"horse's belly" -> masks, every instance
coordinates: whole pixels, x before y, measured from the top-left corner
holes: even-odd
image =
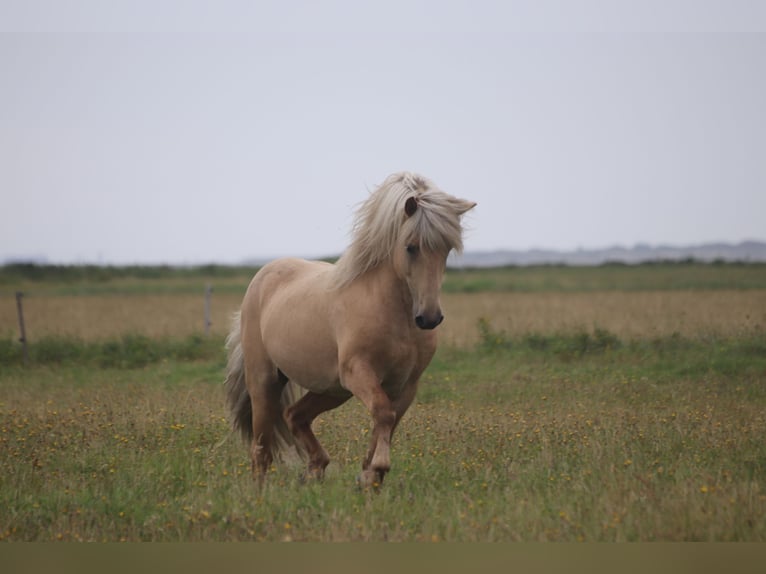
[[[272,359],[282,373],[291,381],[308,390],[320,393],[326,393],[342,390],[339,381],[337,361],[331,361],[325,358],[300,353],[296,351],[292,353],[285,353],[278,351],[272,354]]]
[[[309,390],[322,393],[340,388],[338,371],[337,346],[327,323],[314,313],[307,312],[303,313],[294,307],[290,311],[283,314],[279,319],[267,322],[263,325],[262,336],[267,353],[275,365],[290,380]]]

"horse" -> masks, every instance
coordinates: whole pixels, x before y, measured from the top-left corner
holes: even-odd
[[[306,476],[321,479],[331,459],[312,431],[312,421],[322,413],[342,405],[353,396],[362,402],[372,417],[371,440],[357,481],[364,487],[379,487],[390,468],[390,445],[394,431],[416,396],[419,378],[435,354],[437,339],[435,329],[444,318],[440,304],[440,292],[449,251],[462,252],[462,216],[477,204],[447,194],[421,175],[404,172],[391,175],[356,209],[350,245],[335,264],[291,258],[275,259],[261,268],[250,283],[226,341],[228,357],[225,394],[232,427],[250,446],[253,477],[260,482],[275,461],[284,460],[286,452],[297,452],[308,465]]]

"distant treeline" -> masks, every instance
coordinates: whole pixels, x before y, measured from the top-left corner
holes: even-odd
[[[208,277],[213,278],[217,277],[226,278],[252,275],[259,270],[259,266],[210,264],[190,266],[156,265],[131,265],[123,266],[101,265],[64,265],[25,263],[11,263],[0,267],[0,281],[7,283],[19,280],[36,281],[105,281],[117,279],[173,279]],[[590,266],[570,265],[563,263],[531,265],[506,265],[493,268],[464,268],[465,271],[483,271],[507,269],[532,268],[637,267],[655,267],[659,266],[676,267],[682,266],[749,267],[766,267],[766,263],[732,262],[721,260],[710,262],[703,262],[689,258],[681,260],[648,261],[637,264],[629,264],[617,261],[609,261],[602,264]]]
[[[113,266],[89,265],[55,265],[24,263],[13,263],[0,267],[0,282],[5,284],[21,281],[93,282],[106,281],[118,279],[132,279],[150,280],[194,278],[226,278],[253,274],[258,270],[258,266],[240,266],[211,264],[195,266],[147,265]]]

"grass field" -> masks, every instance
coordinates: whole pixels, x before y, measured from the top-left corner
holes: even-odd
[[[249,272],[158,273],[64,277],[60,274],[0,276],[0,538],[9,540],[520,541],[766,541],[766,280],[761,266],[669,266],[515,269],[452,273],[445,284],[443,344],[425,375],[418,398],[394,438],[392,470],[379,494],[357,491],[354,482],[368,438],[369,417],[356,401],[318,419],[316,430],[333,459],[324,483],[301,484],[299,468],[278,465],[260,491],[251,481],[247,449],[229,432],[223,409],[223,338],[230,313],[237,308]],[[24,290],[31,361],[26,367],[20,358],[13,291]],[[202,337],[202,292],[207,281],[214,284],[213,332]],[[469,274],[472,287],[459,287]]]

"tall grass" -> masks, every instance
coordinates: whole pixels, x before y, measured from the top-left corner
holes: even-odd
[[[494,329],[503,331],[514,337],[522,337],[530,333],[577,333],[597,327],[607,330],[624,340],[667,337],[676,334],[689,339],[710,336],[738,337],[766,332],[766,290],[743,291],[679,291],[548,293],[502,293],[446,294],[441,298],[446,319],[440,327],[440,341],[447,345],[471,347],[479,342],[480,338],[475,326],[479,319],[486,318]]]
[[[78,338],[62,336],[49,336],[28,344],[29,361],[36,365],[84,365],[102,368],[137,368],[163,360],[175,360],[190,361],[223,359],[223,341],[218,338],[207,338],[200,335],[192,335],[182,338],[172,338],[154,339],[138,334],[126,334],[118,338],[95,341],[84,341]],[[24,363],[23,350],[18,342],[8,339],[0,339],[0,366],[20,365]]]
[[[128,333],[154,338],[181,337],[204,332],[204,289],[201,285],[196,294],[170,293],[133,294],[124,296],[112,295],[37,295],[33,293],[24,298],[24,312],[28,340],[33,341],[50,336],[72,337],[92,341],[108,338],[119,338]],[[224,336],[228,331],[232,314],[238,309],[242,299],[242,293],[226,293],[215,289],[211,301],[211,335]],[[7,336],[18,331],[15,299],[11,295],[0,302],[0,337]]]
[[[517,337],[530,332],[574,332],[599,326],[625,339],[671,335],[675,333],[688,338],[709,334],[735,336],[766,331],[766,290],[728,291],[712,291],[586,292],[582,293],[464,293],[442,295],[442,305],[446,319],[439,329],[440,343],[452,346],[474,346],[479,339],[475,325],[479,318],[488,317],[493,326]],[[33,341],[50,336],[68,336],[90,341],[108,338],[118,338],[127,332],[155,338],[180,337],[203,332],[203,288],[196,294],[156,294],[67,296],[31,295],[23,300],[28,340]],[[211,308],[211,335],[222,337],[228,332],[231,317],[241,304],[243,292],[221,292],[215,288]],[[15,298],[10,295],[0,300],[0,338],[12,338],[18,331]]]

